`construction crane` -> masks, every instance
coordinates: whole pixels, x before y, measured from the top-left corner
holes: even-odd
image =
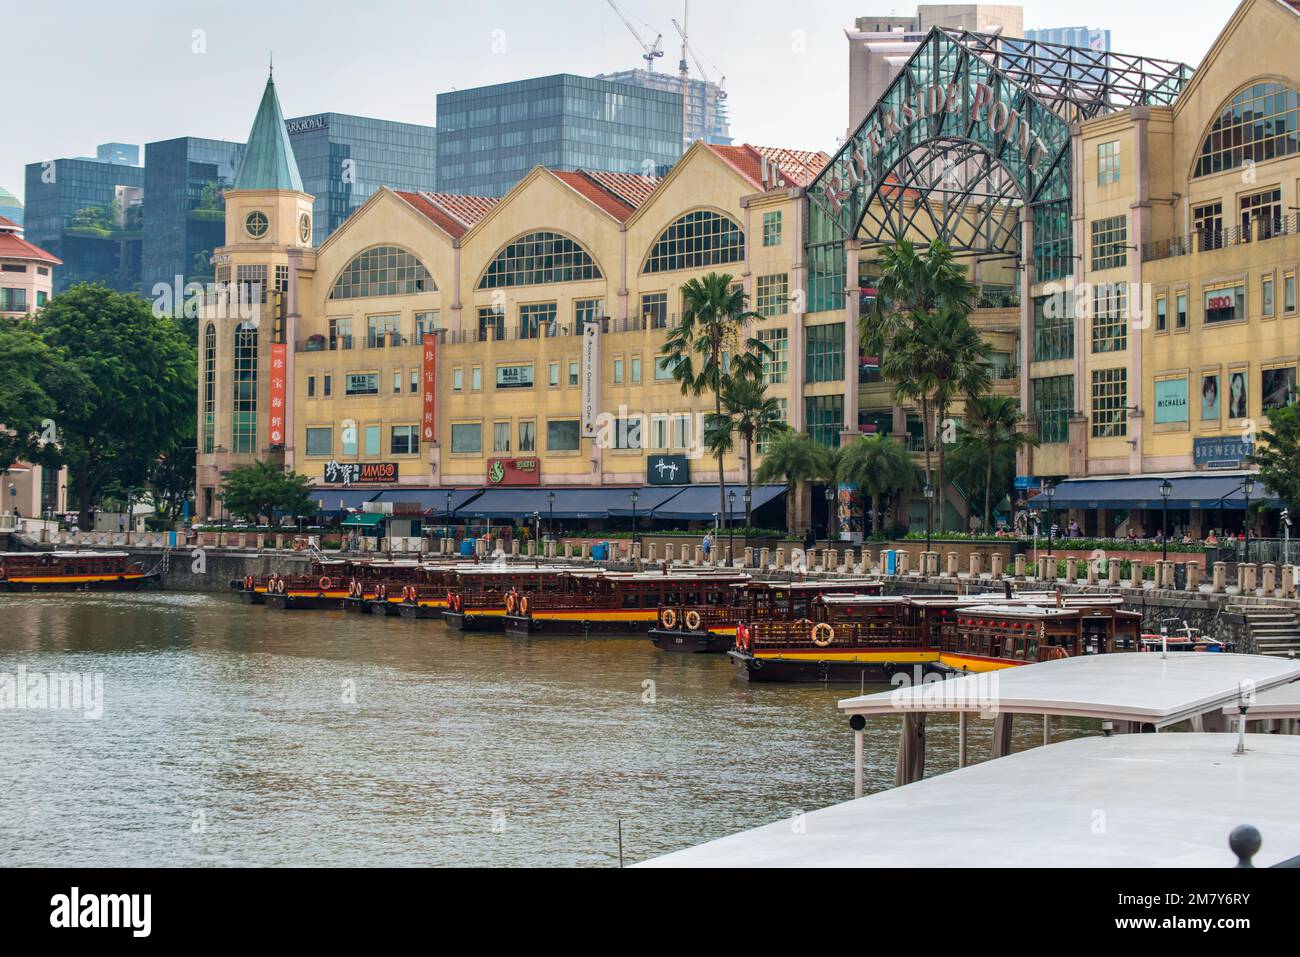
[[[687,78],[688,74],[686,59],[688,53],[702,79],[708,82],[712,82],[710,76],[701,63],[701,59],[695,48],[691,45],[686,29],[674,18],[672,22],[682,41],[682,58],[679,62],[679,70],[684,82]],[[718,83],[718,99],[725,99],[727,95],[725,88],[726,76],[720,76]],[[717,67],[710,62],[716,72]]]
[[[658,34],[652,44],[647,44],[632,22],[620,9],[613,0],[607,0],[608,4],[622,20],[644,51],[642,57],[646,62],[646,68],[648,72],[653,72],[655,58],[663,57],[662,34]],[[647,29],[651,29],[648,24],[643,24]]]

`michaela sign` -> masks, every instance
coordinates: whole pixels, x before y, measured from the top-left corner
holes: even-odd
[[[647,485],[676,485],[689,483],[689,458],[685,455],[675,454],[671,455],[651,455],[647,462]]]
[[[489,460],[487,469],[486,478],[489,485],[498,486],[519,486],[538,485],[540,481],[540,460],[534,456],[526,458],[495,458]]]
[[[326,484],[347,486],[356,483],[388,483],[397,482],[399,475],[399,467],[397,463],[342,463],[332,460],[324,464],[323,481]]]

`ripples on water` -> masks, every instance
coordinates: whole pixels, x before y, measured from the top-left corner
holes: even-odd
[[[618,819],[629,863],[852,797],[852,738],[835,702],[858,691],[848,686],[754,685],[733,678],[726,656],[661,654],[644,638],[528,638],[448,632],[439,622],[325,612],[271,612],[224,595],[148,592],[128,595],[0,596],[0,671],[103,673],[105,705],[99,721],[70,712],[0,710],[0,746],[7,772],[0,814],[0,864],[115,866],[230,865],[618,865]],[[867,722],[867,791],[892,786],[898,721]],[[948,770],[955,764],[956,721],[929,719],[929,772]],[[992,722],[973,721],[972,754],[987,754]],[[1018,748],[1038,743],[1042,729],[1029,721],[1017,729]],[[1056,729],[1056,738],[1084,733],[1085,724]]]

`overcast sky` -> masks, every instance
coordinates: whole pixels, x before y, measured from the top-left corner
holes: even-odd
[[[274,51],[276,81],[286,116],[337,111],[434,125],[437,92],[560,72],[591,74],[641,66],[641,49],[605,0],[394,0],[283,2],[148,0],[108,3],[97,0],[5,0],[5,134],[0,146],[0,184],[21,196],[26,162],[94,153],[95,144],[112,141],[139,143],[185,135],[244,140],[264,84],[268,56]],[[725,74],[736,142],[830,149],[847,122],[847,44],[843,32],[858,15],[915,13],[915,4],[883,0],[693,0],[689,25],[692,41],[713,79]],[[1112,29],[1114,50],[1198,63],[1237,4],[1222,0],[1032,0],[1024,6],[1026,27],[1087,25]],[[642,33],[647,22],[664,35],[665,54],[656,67],[675,71],[678,51],[672,18],[682,19],[682,0],[618,0]]]

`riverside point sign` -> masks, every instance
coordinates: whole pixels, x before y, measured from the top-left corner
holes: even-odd
[[[1031,125],[1030,117],[998,95],[993,84],[968,78],[965,85],[957,81],[920,86],[911,96],[901,97],[896,107],[885,105],[886,96],[855,134],[844,163],[823,184],[823,194],[833,210],[838,214],[854,188],[872,180],[870,163],[897,145],[899,137],[911,137],[914,129],[925,121],[945,120],[949,117],[965,119],[964,136],[993,146],[996,153],[1014,147],[1033,174],[1039,172],[1051,151]],[[932,131],[916,140],[935,138],[936,132]],[[975,126],[982,126],[984,135],[975,135]],[[955,136],[955,131],[936,135]]]

